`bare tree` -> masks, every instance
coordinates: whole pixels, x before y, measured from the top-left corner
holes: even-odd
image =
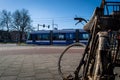
[[[0,18],[1,18],[0,21],[0,27],[2,28],[2,32],[3,30],[7,32],[5,34],[1,34],[5,41],[8,40],[12,39],[11,38],[9,31],[10,31],[11,25],[12,24],[11,21],[12,20],[11,16],[11,12],[10,12],[6,10],[2,10]]]
[[[23,38],[22,40],[24,33],[25,35],[25,32],[31,29],[32,29],[31,22],[32,22],[29,14],[28,10],[24,9],[20,10],[16,10],[13,14],[13,29],[17,30],[19,33],[19,42],[22,42]]]
[[[12,18],[11,17],[11,12],[9,12],[6,10],[2,10],[1,14],[1,18],[0,25],[1,26],[5,29],[4,30],[10,31],[11,23]]]

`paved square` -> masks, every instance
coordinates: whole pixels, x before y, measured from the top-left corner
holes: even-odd
[[[60,54],[66,47],[67,46],[25,46],[7,45],[0,45],[0,80],[62,80],[59,74],[58,73],[58,61]],[[84,50],[84,49],[80,47],[77,47],[70,49],[64,56],[62,60],[61,66],[62,64],[62,69],[65,75],[69,75],[66,73],[72,73],[75,69],[79,63],[81,57]],[[118,72],[119,74],[120,70],[118,67],[116,70],[117,74]],[[116,80],[120,80],[119,76],[118,78],[117,76]]]
[[[0,49],[0,80],[62,80],[59,74],[58,73],[58,61],[60,54],[66,47],[58,46],[59,47],[49,46],[25,46],[7,45],[8,46],[3,45],[3,47],[1,44]],[[74,70],[76,65],[74,64],[78,64],[80,59],[81,53],[79,49],[74,48],[72,51],[68,51],[67,53],[63,58],[62,65],[64,69],[63,71],[66,73]],[[73,67],[74,65],[74,69]]]

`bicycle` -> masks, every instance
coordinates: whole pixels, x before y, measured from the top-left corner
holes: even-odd
[[[115,80],[116,73],[115,75],[114,70],[115,67],[120,67],[120,23],[120,2],[111,2],[103,0],[102,1],[101,6],[96,8],[93,15],[91,19],[84,27],[84,29],[90,33],[90,37],[88,41],[88,43],[86,47],[83,55],[80,61],[79,65],[74,72],[74,76],[72,75],[70,75],[66,77],[63,76],[63,74],[61,74],[63,78],[63,80]],[[62,55],[59,60],[58,67],[59,65],[59,73],[62,73],[60,63],[60,61],[62,57],[66,51],[69,47],[62,53]],[[75,18],[75,20],[79,20],[80,23],[82,19],[83,21],[83,18]],[[110,15],[109,8],[107,7],[112,7],[113,10],[111,11],[111,8],[110,11],[113,13],[111,14]],[[79,75],[80,71],[82,71],[82,75]],[[80,43],[79,47],[81,45]],[[77,45],[76,43],[75,45]]]

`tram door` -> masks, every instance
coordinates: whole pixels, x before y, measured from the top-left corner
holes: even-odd
[[[74,43],[74,33],[66,33],[66,42],[67,44],[71,44]]]

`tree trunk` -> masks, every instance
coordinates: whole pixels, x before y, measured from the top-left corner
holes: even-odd
[[[18,43],[22,43],[23,32],[20,31],[19,34],[19,38]]]

